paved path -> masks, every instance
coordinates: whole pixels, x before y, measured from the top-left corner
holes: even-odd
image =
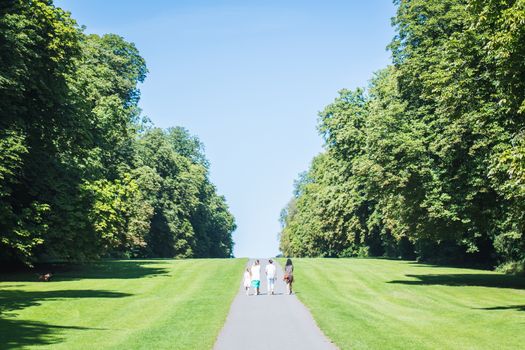
[[[285,284],[282,279],[283,275],[282,269],[277,263],[277,281],[275,287],[275,295],[268,295],[266,279],[264,272],[267,260],[260,259],[261,265],[261,295],[255,296],[252,289],[249,297],[242,286],[232,304],[225,324],[217,339],[214,350],[270,350],[274,349],[299,350],[321,350],[328,349],[332,350],[336,348],[324,335],[315,323],[310,313],[295,295],[287,295]],[[250,265],[254,262],[250,261]]]

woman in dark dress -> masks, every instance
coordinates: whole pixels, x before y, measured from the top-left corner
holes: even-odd
[[[288,294],[292,294],[293,273],[293,265],[291,259],[287,259],[284,271],[284,280],[286,283],[287,288],[287,292]]]

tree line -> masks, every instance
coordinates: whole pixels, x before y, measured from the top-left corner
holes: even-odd
[[[82,261],[104,257],[232,257],[232,232],[236,226],[225,200],[210,181],[207,161],[202,143],[185,129],[178,127],[165,130],[153,127],[138,107],[140,92],[137,85],[145,79],[147,68],[136,47],[117,35],[88,35],[67,12],[54,6],[52,0],[9,0],[0,2],[0,261],[15,261],[29,263],[44,261]]]
[[[389,46],[393,63],[374,75],[367,89],[341,90],[336,100],[320,112],[318,129],[324,140],[324,151],[314,158],[308,171],[300,175],[295,184],[294,195],[281,214],[280,249],[287,256],[389,256],[444,263],[498,266],[507,271],[524,271],[525,261],[525,0],[397,0],[397,14],[392,21],[397,33]]]

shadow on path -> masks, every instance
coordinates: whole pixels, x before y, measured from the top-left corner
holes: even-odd
[[[428,274],[422,275],[410,274],[405,276],[407,277],[414,278],[418,280],[395,280],[387,282],[388,283],[411,285],[435,285],[458,286],[476,286],[481,287],[504,288],[523,290],[525,289],[525,278],[516,276],[493,274]]]

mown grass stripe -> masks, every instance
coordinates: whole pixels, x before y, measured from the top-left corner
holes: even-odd
[[[296,282],[294,287],[300,300],[309,308],[321,329],[342,349],[517,349],[525,345],[525,334],[522,328],[525,321],[525,279],[521,277],[512,277],[488,271],[434,266],[410,262],[379,259],[294,259]]]

